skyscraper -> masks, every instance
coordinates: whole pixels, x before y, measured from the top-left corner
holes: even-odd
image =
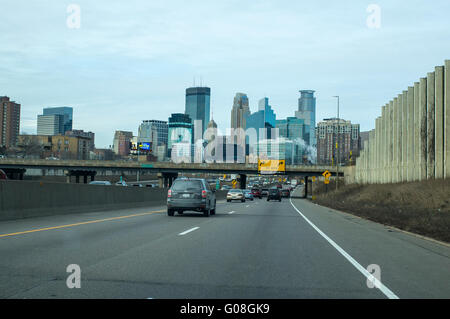
[[[266,97],[259,101],[258,106],[258,111],[247,115],[245,119],[245,128],[247,131],[250,127],[256,130],[257,140],[262,139],[271,138],[271,129],[275,128],[276,122],[276,116],[270,105],[268,103],[268,98]],[[262,132],[263,136],[260,136]]]
[[[278,132],[280,137],[288,139],[292,142],[292,154],[291,158],[292,160],[292,164],[300,164],[304,162],[303,155],[305,150],[305,146],[304,137],[305,129],[309,129],[309,127],[304,125],[304,120],[293,117],[287,117],[286,119],[280,120],[276,120],[276,128],[278,128]]]
[[[201,135],[197,138],[201,139],[210,120],[210,91],[211,91],[209,87],[192,87],[186,89],[186,93],[185,114],[189,116],[193,124],[195,125],[196,121],[201,121]],[[200,128],[193,128],[199,130]]]
[[[61,131],[58,133],[63,134],[67,131],[71,131],[73,127],[73,108],[71,107],[50,107],[48,108],[44,108],[43,111],[43,115],[61,115],[63,118],[62,122],[63,120]]]
[[[295,116],[300,119],[304,119],[304,124],[308,127],[305,133],[305,138],[306,136],[305,142],[311,146],[316,147],[315,129],[316,99],[314,96],[315,91],[311,90],[300,90],[301,95],[298,101],[298,111],[295,112]]]
[[[168,148],[169,158],[172,154],[172,149],[176,146],[179,152],[183,152],[183,156],[187,155],[187,149],[190,152],[192,144],[192,137],[193,125],[191,119],[188,114],[178,113],[172,113],[168,120]],[[181,154],[177,153],[177,157]]]
[[[15,101],[10,101],[10,98],[5,96],[0,96],[0,145],[8,148],[17,144],[19,134],[20,122],[20,113],[21,105],[14,102]]]
[[[245,119],[250,113],[249,105],[249,101],[247,95],[243,93],[236,93],[233,103],[231,114],[231,128],[234,129],[242,128],[244,131],[246,128]]]

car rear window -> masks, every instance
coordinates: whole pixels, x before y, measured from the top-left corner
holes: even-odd
[[[175,181],[173,185],[172,186],[172,190],[175,191],[181,191],[196,190],[203,189],[201,181],[195,180],[194,181],[190,180],[185,180],[187,181]]]
[[[228,191],[231,193],[241,193],[242,191],[237,189],[233,189],[233,190]]]

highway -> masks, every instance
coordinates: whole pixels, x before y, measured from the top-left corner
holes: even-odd
[[[343,213],[318,206],[303,199],[283,199],[281,203],[255,199],[246,203],[218,201],[217,215],[207,218],[195,213],[188,213],[168,217],[163,206],[149,209],[143,208],[34,218],[0,222],[0,298],[200,298],[450,298],[450,246],[428,240]],[[81,269],[81,288],[69,289],[65,283],[69,274],[65,271],[69,264],[78,264]],[[372,264],[379,265],[381,272],[381,288],[368,288],[366,267]]]

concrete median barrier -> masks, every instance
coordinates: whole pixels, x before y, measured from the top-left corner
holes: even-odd
[[[25,181],[17,181],[9,180],[7,181],[0,181],[0,220],[9,220],[33,217],[75,213],[80,213],[96,211],[120,209],[136,207],[148,207],[165,206],[167,197],[167,189],[94,185],[55,183],[49,183]],[[217,191],[216,196],[218,201],[226,197],[226,191]]]

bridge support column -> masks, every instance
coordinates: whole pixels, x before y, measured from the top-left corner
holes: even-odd
[[[159,183],[159,187],[162,188],[170,188],[172,185],[174,180],[178,177],[178,173],[158,173],[157,175]]]
[[[307,198],[308,192],[308,182],[309,184],[308,176],[305,176],[304,179],[304,198]]]
[[[240,185],[240,189],[245,189],[246,187],[246,182],[247,176],[244,174],[240,174],[239,177]]]
[[[80,181],[80,176],[78,175],[76,175],[76,183],[78,184]]]
[[[89,176],[85,175],[84,174],[83,179],[84,184],[87,184],[87,177]]]

